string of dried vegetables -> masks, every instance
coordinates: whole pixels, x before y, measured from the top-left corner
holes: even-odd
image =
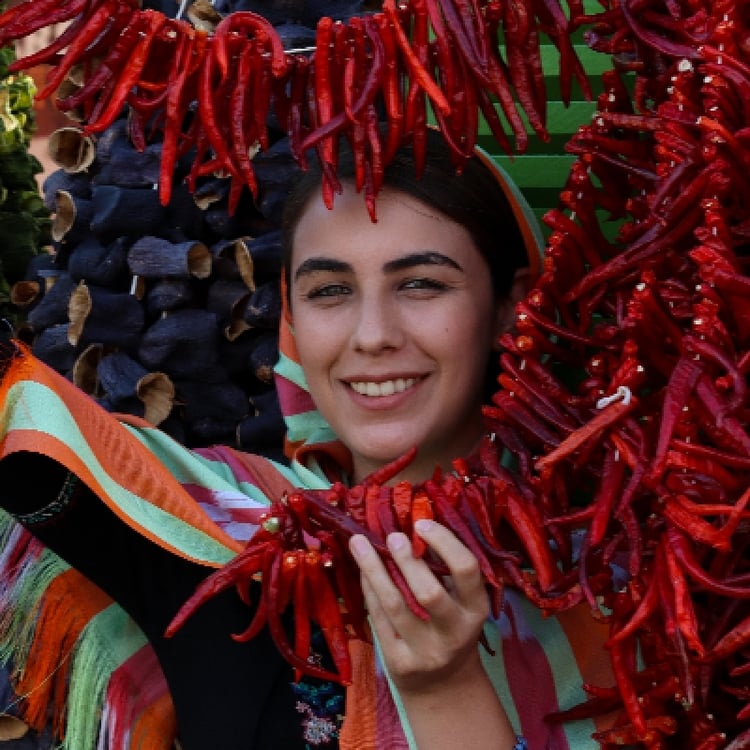
[[[284,50],[275,28],[261,16],[247,11],[218,16],[211,30],[146,9],[133,0],[28,0],[0,16],[0,47],[56,22],[72,21],[65,32],[45,48],[14,63],[15,71],[43,63],[53,66],[49,81],[39,96],[55,96],[58,107],[80,119],[87,134],[105,131],[128,103],[133,142],[144,144],[148,137],[161,133],[165,144],[160,193],[165,205],[170,197],[172,168],[177,156],[196,149],[192,180],[213,172],[232,176],[234,209],[243,185],[255,193],[252,154],[267,147],[266,113],[273,112],[290,135],[294,152],[303,160],[307,151],[314,148],[327,166],[326,200],[330,203],[336,190],[335,163],[340,138],[348,139],[362,160],[362,185],[372,212],[382,169],[400,143],[422,143],[429,111],[434,110],[459,167],[475,145],[479,127],[478,108],[483,112],[496,139],[508,149],[524,150],[528,139],[523,114],[540,138],[545,138],[545,95],[538,38],[540,31],[548,35],[560,51],[564,92],[567,97],[574,81],[590,96],[589,83],[570,43],[570,21],[556,0],[540,3],[527,0],[508,6],[500,0],[384,0],[381,11],[345,21],[320,18],[314,54],[304,57]],[[218,117],[228,104],[230,112],[256,112],[254,116]],[[376,124],[383,112],[388,123],[387,133],[381,133]]]
[[[560,206],[545,217],[551,231],[544,274],[518,311],[519,334],[504,338],[503,380],[487,417],[497,421],[499,435],[515,434],[505,445],[517,457],[520,484],[541,515],[550,541],[582,535],[578,556],[564,562],[596,614],[610,623],[609,653],[619,681],[607,691],[591,686],[591,702],[557,719],[619,707],[623,714],[615,729],[598,737],[604,748],[630,743],[640,747],[739,748],[750,742],[748,663],[748,476],[747,323],[748,203],[746,196],[748,153],[748,19],[741,3],[661,3],[629,0],[577,21],[587,27],[588,43],[616,59],[592,123],[579,129],[567,146],[577,158],[560,198]],[[611,242],[600,228],[606,214],[624,222]],[[625,570],[621,584],[604,574],[614,566]],[[565,373],[582,364],[583,374],[571,384]],[[580,492],[592,500],[577,505]]]

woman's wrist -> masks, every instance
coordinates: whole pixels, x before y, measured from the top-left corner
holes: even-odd
[[[455,675],[434,681],[432,685],[425,689],[399,691],[418,747],[436,749],[461,747],[465,750],[495,747],[516,750],[526,750],[525,742],[514,730],[490,680],[478,658],[477,663]]]

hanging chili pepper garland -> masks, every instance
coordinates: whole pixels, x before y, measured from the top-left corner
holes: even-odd
[[[478,134],[478,106],[495,136],[510,152],[512,135],[520,152],[525,149],[528,136],[521,112],[525,114],[537,135],[546,139],[544,88],[537,32],[544,30],[560,50],[564,91],[569,92],[574,79],[590,97],[589,83],[570,43],[570,22],[555,1],[514,3],[512,10],[499,0],[414,0],[404,3],[384,0],[381,12],[343,22],[324,17],[318,23],[316,48],[308,59],[284,50],[275,28],[259,14],[241,10],[220,18],[211,32],[140,6],[133,0],[68,0],[64,3],[28,0],[0,16],[0,47],[56,22],[72,21],[66,32],[43,49],[14,63],[14,71],[42,63],[54,66],[40,97],[55,95],[58,108],[77,114],[87,134],[105,131],[128,104],[132,141],[144,145],[149,133],[163,131],[164,149],[160,194],[165,206],[170,200],[172,168],[178,156],[196,149],[191,184],[201,176],[214,173],[230,174],[233,184],[231,210],[235,209],[243,185],[256,193],[251,156],[255,150],[267,148],[266,113],[273,110],[290,135],[293,151],[302,162],[308,150],[315,149],[326,167],[324,194],[329,205],[336,190],[335,167],[339,138],[348,138],[362,162],[362,184],[372,213],[383,167],[404,142],[423,144],[429,109],[433,109],[454,155],[457,169],[471,153]],[[377,128],[380,101],[389,127],[385,135]],[[83,70],[83,83],[72,84],[70,73]],[[218,117],[227,104],[236,117]],[[501,40],[511,65],[501,56]],[[498,102],[504,123],[492,102]]]

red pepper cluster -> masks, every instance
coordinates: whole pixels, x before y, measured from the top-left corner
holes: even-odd
[[[352,668],[347,643],[351,636],[369,640],[364,602],[357,567],[347,548],[353,534],[364,534],[371,542],[414,613],[424,619],[430,616],[415,598],[384,544],[388,535],[399,530],[411,537],[414,554],[423,558],[437,575],[444,576],[449,572],[413,530],[416,520],[434,519],[450,528],[477,557],[492,603],[494,615],[499,617],[504,583],[517,587],[539,606],[550,611],[566,608],[584,600],[581,588],[563,577],[545,535],[542,516],[520,493],[511,473],[501,466],[494,438],[486,437],[477,457],[456,460],[452,474],[437,470],[429,480],[415,485],[405,481],[388,484],[414,458],[414,450],[370,475],[361,484],[349,488],[338,482],[327,490],[298,490],[271,504],[261,526],[242,553],[203,582],[175,618],[166,634],[174,634],[194,611],[217,593],[235,587],[244,601],[256,608],[247,630],[232,637],[241,640],[251,639],[267,624],[274,641],[298,672],[350,684]],[[337,671],[328,672],[309,660],[311,628],[315,623],[325,635]],[[295,641],[291,644],[280,617],[289,606],[294,610]],[[258,602],[251,602],[250,591],[260,573],[261,583]]]
[[[358,159],[357,179],[373,215],[384,166],[403,143],[412,142],[423,159],[428,110],[433,111],[459,167],[473,153],[482,114],[499,144],[511,152],[510,133],[518,150],[524,150],[528,136],[522,112],[537,135],[545,139],[545,93],[539,38],[542,29],[560,50],[562,96],[567,102],[574,79],[588,95],[589,83],[570,39],[570,21],[558,0],[507,2],[500,0],[384,0],[381,11],[344,22],[325,17],[318,21],[315,50],[308,55],[285,50],[272,24],[249,10],[229,13],[210,32],[139,6],[137,0],[28,0],[0,16],[0,46],[52,24],[72,20],[65,32],[41,51],[15,61],[10,69],[21,70],[44,62],[54,68],[39,97],[56,96],[56,106],[82,122],[86,134],[104,132],[128,106],[130,137],[138,149],[157,136],[164,140],[159,194],[165,206],[170,200],[175,163],[187,155],[194,160],[187,180],[192,189],[200,177],[218,173],[232,177],[230,213],[236,208],[242,189],[257,190],[251,156],[269,145],[267,123],[271,114],[290,136],[293,151],[301,164],[314,148],[324,167],[324,198],[329,204],[338,188],[336,169],[339,138],[346,137]],[[379,118],[387,120],[386,133],[379,129]],[[579,3],[570,3],[572,13],[580,13]]]
[[[750,157],[750,20],[741,2],[663,2],[624,0],[595,15],[578,18],[592,47],[613,56],[615,67],[604,76],[605,87],[592,122],[580,128],[566,146],[577,157],[556,208],[544,218],[551,230],[542,278],[517,310],[517,332],[503,339],[501,387],[487,411],[497,436],[517,461],[517,485],[535,507],[563,568],[581,588],[595,615],[610,624],[608,651],[618,682],[613,686],[587,686],[590,702],[555,718],[566,719],[620,709],[616,728],[597,737],[605,749],[626,744],[651,748],[738,748],[750,745],[750,500],[749,367]],[[602,574],[615,566],[626,573],[619,582]]]

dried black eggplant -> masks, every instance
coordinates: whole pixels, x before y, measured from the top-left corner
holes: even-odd
[[[70,321],[69,336],[73,344],[85,347],[93,343],[98,343],[127,351],[136,351],[140,342],[145,323],[145,315],[144,310],[138,299],[128,292],[119,292],[104,288],[81,283],[76,288],[71,295],[68,312]]]
[[[45,327],[35,338],[31,346],[32,353],[52,368],[61,373],[67,374],[73,369],[79,350],[70,343],[68,335],[69,323],[61,323]]]
[[[208,247],[201,242],[189,240],[175,244],[168,240],[150,235],[139,237],[131,246],[128,253],[128,266],[133,274],[149,278],[173,277],[182,278],[194,277],[201,279],[207,278],[211,272],[212,259]]]
[[[94,236],[90,234],[74,247],[68,258],[67,267],[71,277],[77,281],[84,280],[95,285],[118,289],[129,288],[129,273],[127,263],[127,257],[128,249],[127,244],[121,237],[105,246]]]
[[[164,209],[159,200],[158,192],[150,188],[124,188],[113,185],[97,185],[93,191],[94,210],[91,222],[91,231],[105,243],[122,236],[135,238],[157,233],[164,221]]]
[[[96,185],[112,185],[135,188],[142,187],[152,187],[159,182],[162,147],[160,143],[149,144],[145,150],[139,152],[127,140],[120,140],[113,144],[109,160],[98,172],[93,180]]]
[[[271,331],[262,333],[255,338],[255,344],[252,348],[249,356],[250,368],[256,378],[262,382],[268,384],[273,383],[273,370],[278,360],[279,354],[278,339],[277,333]]]
[[[269,281],[257,288],[249,298],[243,313],[243,320],[252,328],[262,328],[276,330],[280,321],[281,311],[281,297],[280,286],[277,281]]]
[[[195,302],[195,293],[193,285],[188,279],[176,278],[159,279],[147,289],[144,300],[148,316],[154,317],[162,313],[171,311],[190,306]]]
[[[217,341],[220,331],[217,315],[201,309],[185,309],[171,312],[158,320],[146,329],[141,338],[137,356],[148,369],[164,371],[176,380],[182,378],[193,378],[206,383],[215,382],[224,378],[224,373],[217,356]]]
[[[50,173],[42,183],[42,191],[44,204],[47,209],[52,212],[56,210],[56,192],[65,191],[78,198],[85,199],[90,199],[92,195],[91,175],[84,173],[69,173],[62,169],[57,169]]]
[[[40,333],[51,326],[69,322],[68,315],[68,306],[70,298],[77,284],[66,271],[56,275],[54,283],[44,294],[41,300],[27,316],[27,323],[36,331]]]

